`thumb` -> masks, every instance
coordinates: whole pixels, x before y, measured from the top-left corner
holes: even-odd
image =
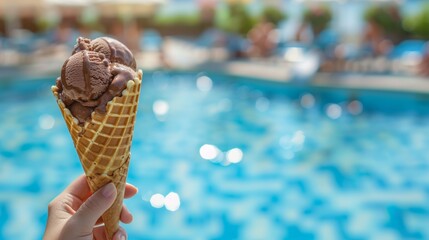
[[[113,183],[109,183],[97,191],[84,202],[77,211],[72,217],[74,222],[77,222],[80,227],[80,231],[86,231],[91,232],[96,222],[102,215],[113,203],[116,197],[117,191],[115,186]]]

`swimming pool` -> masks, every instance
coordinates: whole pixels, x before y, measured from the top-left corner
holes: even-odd
[[[134,223],[125,226],[131,239],[388,239],[429,239],[429,153],[429,96],[388,92],[314,88],[303,85],[285,85],[211,73],[159,72],[145,73],[133,144],[129,181],[140,188],[138,196],[125,202],[134,214]],[[0,239],[40,239],[43,233],[48,202],[82,171],[70,137],[49,88],[53,81],[52,77],[45,79],[1,82],[0,93],[0,227]]]

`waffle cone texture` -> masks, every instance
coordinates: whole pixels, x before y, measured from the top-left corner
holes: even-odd
[[[59,97],[58,88],[53,86],[52,91],[57,100],[58,105],[66,123],[82,166],[84,170],[87,180],[92,192],[96,191],[108,183],[113,182],[117,189],[117,196],[115,201],[112,205],[102,216],[109,239],[111,239],[119,227],[119,220],[122,207],[128,170],[130,159],[130,151],[139,97],[142,78],[142,73],[140,69],[137,78],[128,81],[126,89],[123,91],[121,96],[115,97],[107,103],[106,112],[104,115],[93,111],[91,116],[91,120],[86,122],[83,126],[78,124],[78,121],[66,107]]]

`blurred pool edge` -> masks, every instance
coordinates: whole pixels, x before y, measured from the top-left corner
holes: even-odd
[[[145,81],[148,75],[158,72],[163,72],[171,74],[176,73],[191,73],[198,74],[205,73],[213,75],[220,74],[227,76],[231,79],[240,79],[244,78],[254,81],[273,85],[275,82],[278,86],[285,85],[295,87],[318,88],[334,88],[358,91],[363,90],[389,92],[402,92],[422,94],[429,94],[429,79],[420,76],[393,74],[365,74],[348,72],[340,73],[333,73],[317,72],[304,77],[299,77],[290,73],[290,67],[286,64],[273,63],[262,61],[255,61],[235,60],[237,61],[217,62],[206,63],[185,69],[151,68],[148,69],[140,67],[144,72],[143,80]],[[53,85],[56,79],[60,74],[61,66],[52,66],[45,69],[38,69],[33,67],[23,66],[13,66],[11,67],[0,67],[0,88],[5,82],[16,81],[22,81],[47,79],[52,79]]]

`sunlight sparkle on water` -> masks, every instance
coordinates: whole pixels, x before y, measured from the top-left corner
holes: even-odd
[[[39,124],[40,128],[47,130],[53,128],[53,127],[55,123],[55,119],[50,115],[43,115],[39,117]]]
[[[327,106],[326,112],[327,116],[332,119],[337,119],[342,116],[342,111],[341,107],[337,104],[331,104]]]
[[[355,101],[351,101],[347,106],[347,109],[350,113],[354,115],[358,115],[362,113],[363,109],[363,106],[361,102],[357,100],[353,100]]]
[[[165,116],[168,112],[169,110],[169,106],[168,102],[167,102],[163,100],[158,100],[153,103],[153,111],[157,117],[158,118]]]
[[[209,144],[203,144],[205,145],[201,146],[199,151],[200,155],[203,159],[209,160],[213,160],[214,159],[219,155],[220,151],[216,146]]]
[[[163,207],[165,203],[165,199],[163,195],[158,193],[159,194],[155,194],[151,196],[150,201],[152,207],[157,208],[161,208]]]
[[[305,94],[301,97],[300,102],[301,106],[308,109],[313,107],[315,103],[315,99],[313,95],[308,93],[309,94]]]
[[[279,140],[279,144],[282,148],[286,150],[291,154],[294,152],[302,150],[304,142],[305,142],[305,135],[303,131],[301,130],[297,130],[292,136],[288,135],[286,135],[282,136]],[[291,159],[294,156],[292,155]]]
[[[203,92],[209,92],[212,88],[213,84],[211,79],[207,76],[199,76],[196,81],[196,85],[199,90]]]
[[[175,211],[179,209],[180,207],[181,201],[180,203],[180,198],[178,194],[174,192],[169,192],[165,198],[165,208],[170,211]]]
[[[303,144],[305,140],[305,136],[303,132],[304,131],[298,130],[298,132],[297,130],[293,136],[291,141],[295,144],[297,145],[301,145]]]
[[[233,163],[237,163],[241,162],[241,161],[243,157],[243,153],[241,149],[237,148],[234,148],[230,150],[226,153],[226,158],[229,162]]]

